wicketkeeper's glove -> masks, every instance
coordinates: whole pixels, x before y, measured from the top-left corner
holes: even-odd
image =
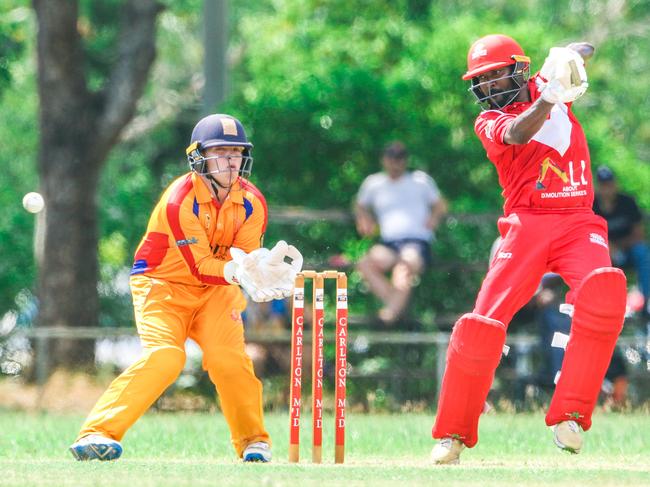
[[[588,87],[587,76],[584,66],[584,61],[581,55],[572,49],[565,47],[555,47],[550,49],[549,53],[539,74],[546,80],[546,84],[541,88],[541,98],[550,103],[564,103],[573,102],[585,93]]]
[[[299,251],[293,246],[289,245],[284,241],[279,241],[271,250],[264,248],[257,249],[247,254],[240,249],[231,248],[231,255],[234,260],[227,262],[224,271],[224,276],[227,281],[233,284],[239,284],[255,302],[262,302],[285,298],[292,294],[295,277],[302,267],[303,258]],[[290,258],[292,262],[286,262],[286,258]]]

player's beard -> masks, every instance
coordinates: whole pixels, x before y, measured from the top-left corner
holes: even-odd
[[[512,93],[506,93],[507,90],[491,90],[490,94],[492,102],[499,107],[504,107],[509,98],[512,97]]]
[[[493,108],[500,109],[504,108],[517,100],[521,91],[522,87],[518,86],[513,82],[511,80],[510,86],[504,89],[491,89],[488,95],[490,104]]]

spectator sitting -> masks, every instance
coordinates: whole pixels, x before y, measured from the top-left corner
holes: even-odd
[[[431,260],[431,243],[434,237],[434,231],[448,208],[434,180],[423,171],[407,171],[407,150],[402,142],[393,142],[384,149],[382,160],[383,172],[370,175],[363,181],[356,199],[355,212],[357,229],[360,235],[366,237],[375,235],[378,226],[381,241],[372,246],[358,264],[358,269],[367,283],[372,293],[382,300],[383,306],[379,313],[380,320],[387,324],[393,324],[404,312],[414,284]],[[390,281],[385,275],[392,271]]]
[[[650,296],[650,249],[644,239],[643,216],[634,198],[619,191],[618,185],[613,171],[608,166],[600,166],[596,173],[598,185],[594,200],[593,211],[607,221],[609,246],[613,265],[620,267],[631,265],[636,269],[638,284],[644,298],[643,315],[648,318],[648,300]]]

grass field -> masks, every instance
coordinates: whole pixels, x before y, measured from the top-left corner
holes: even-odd
[[[332,429],[326,429],[323,465],[315,466],[306,461],[310,457],[308,428],[303,427],[302,462],[298,465],[287,463],[288,416],[284,414],[267,415],[267,427],[274,440],[274,461],[270,464],[242,464],[234,456],[225,422],[220,415],[149,413],[129,431],[124,440],[125,453],[118,462],[76,462],[66,450],[82,420],[80,416],[40,415],[0,411],[0,487],[54,486],[104,486],[108,487],[253,485],[258,486],[289,485],[430,485],[459,486],[550,485],[557,486],[650,485],[650,416],[641,414],[600,414],[595,417],[595,426],[586,435],[585,451],[579,455],[569,455],[556,449],[541,414],[490,414],[482,418],[480,431],[481,439],[477,447],[464,452],[461,466],[436,467],[429,464],[428,457],[432,444],[430,433],[433,417],[422,414],[384,415],[348,415],[346,464],[333,465]]]

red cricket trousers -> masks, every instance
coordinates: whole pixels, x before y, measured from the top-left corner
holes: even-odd
[[[576,291],[585,277],[593,270],[611,265],[608,247],[606,221],[589,211],[565,213],[514,213],[499,219],[498,226],[503,240],[493,259],[478,295],[473,314],[464,316],[457,324],[451,339],[433,433],[434,439],[452,436],[460,439],[470,448],[478,441],[478,419],[493,379],[504,336],[497,326],[486,328],[480,324],[487,318],[508,326],[514,314],[532,298],[544,274],[550,272],[559,273],[570,288],[565,301],[573,305]]]
[[[499,219],[498,228],[503,240],[495,255],[479,292],[473,312],[502,322],[507,326],[515,313],[531,299],[537,289],[544,274],[550,272],[560,274],[570,289],[565,301],[573,305],[575,291],[586,275],[595,269],[611,265],[607,240],[607,228],[605,220],[590,212],[569,213],[515,213]]]

